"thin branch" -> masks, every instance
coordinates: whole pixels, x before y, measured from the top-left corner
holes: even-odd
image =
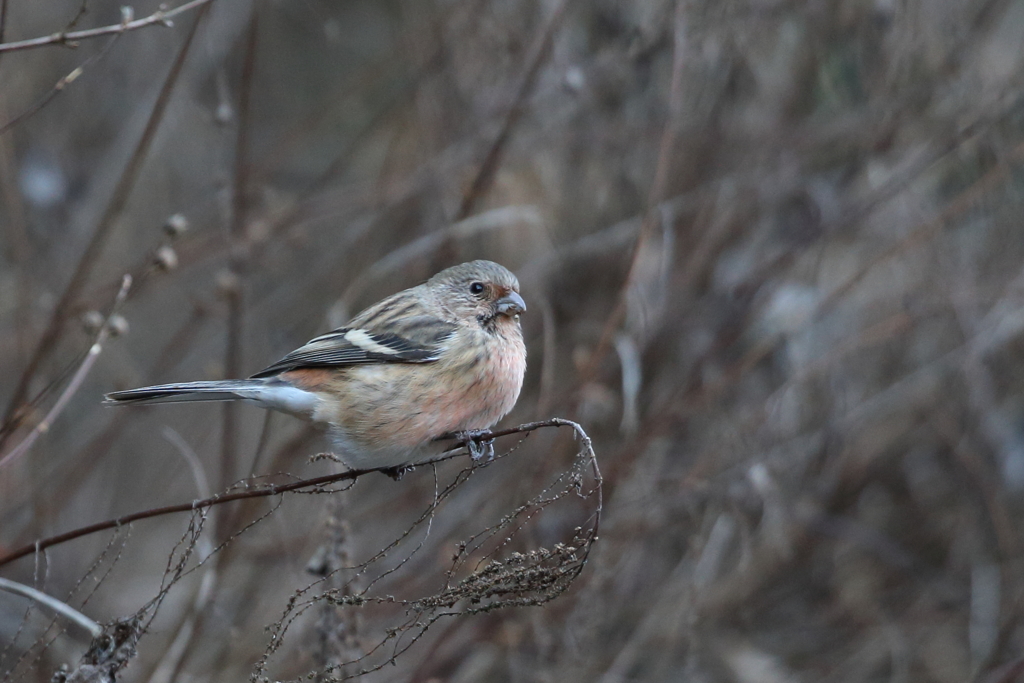
[[[66,32],[71,30],[78,26],[79,20],[88,13],[88,4],[89,0],[80,0],[80,3],[74,17],[69,21],[64,30]],[[122,13],[122,20],[125,21],[124,16]],[[122,8],[122,12],[126,11]]]
[[[3,135],[19,123],[38,112],[64,90],[68,86],[82,75],[87,67],[107,54],[120,36],[114,36],[100,51],[90,57],[66,75],[59,79],[49,91],[34,103],[0,127],[0,135]]]
[[[6,24],[8,0],[0,0],[0,44],[2,44],[4,39]]]
[[[77,47],[77,41],[115,34],[121,34],[154,25],[173,26],[172,19],[178,15],[211,3],[213,0],[192,0],[170,10],[159,10],[146,17],[134,20],[124,21],[118,24],[76,31],[60,31],[47,36],[5,43],[0,43],[0,53],[29,49],[53,45],[63,45],[71,47]]]
[[[104,345],[111,332],[111,320],[118,311],[126,298],[131,286],[132,280],[131,275],[125,275],[111,310],[100,329],[85,358],[66,388],[44,419],[37,424],[21,443],[0,459],[0,467],[12,463],[29,450],[40,436],[48,431],[70,400],[79,389],[101,353]]]
[[[23,371],[14,391],[0,427],[0,447],[18,425],[22,416],[17,416],[35,374],[44,359],[57,343],[65,320],[89,277],[108,238],[124,209],[169,103],[172,91],[181,73],[198,28],[210,6],[206,5],[202,8],[176,57],[161,88],[143,132],[120,178],[103,215],[97,224],[72,276],[55,306],[45,329],[31,359]]]
[[[13,140],[0,141],[0,202],[5,208],[5,218],[1,236],[7,244],[10,266],[17,269],[17,291],[13,317],[15,333],[15,367],[21,364],[28,356],[31,345],[31,312],[34,300],[32,291],[35,278],[27,267],[32,249],[28,236],[29,232],[25,198],[17,184],[18,177]],[[0,12],[3,8],[4,0],[0,0]]]
[[[118,528],[136,521],[175,513],[192,511],[234,501],[274,496],[289,492],[320,487],[344,481],[351,481],[371,473],[394,471],[389,467],[354,469],[338,473],[280,484],[264,485],[232,493],[223,493],[199,500],[140,511],[83,527],[33,542],[0,556],[0,567],[17,559],[65,542],[108,529]],[[513,434],[528,433],[544,427],[571,427],[580,439],[590,440],[581,426],[572,421],[560,418],[552,418],[547,420],[532,422],[503,430],[482,432],[468,439],[461,440],[441,455],[417,464],[417,466],[434,464],[451,459],[461,454],[461,449],[471,441],[481,442]]]
[[[232,245],[230,261],[230,286],[225,289],[228,308],[225,352],[225,375],[229,378],[241,376],[245,309],[243,279],[246,269],[246,253],[244,247],[248,206],[248,167],[247,160],[251,113],[251,103],[258,32],[258,14],[254,12],[249,23],[239,95],[237,135],[235,149],[232,209],[229,240]],[[220,487],[227,487],[235,477],[238,445],[237,440],[238,405],[234,402],[225,402],[222,411],[222,443]]]
[[[216,548],[208,538],[201,535],[201,530],[197,533],[196,546],[200,555],[199,562],[208,566],[204,573],[190,609],[184,616],[179,624],[176,634],[149,678],[147,683],[169,683],[176,679],[178,673],[197,631],[196,627],[213,595],[218,583],[218,557],[215,553]],[[166,439],[172,443],[187,462],[192,471],[199,495],[210,498],[212,493],[200,459],[181,435],[169,427],[165,427],[163,433]],[[217,526],[212,509],[206,519],[215,531]]]
[[[688,52],[686,14],[690,4],[685,0],[676,0],[674,9],[672,69],[668,97],[668,116],[662,131],[654,174],[648,198],[647,207],[630,259],[630,268],[615,306],[605,321],[600,338],[587,364],[580,374],[586,380],[592,377],[603,363],[606,355],[611,348],[615,335],[626,319],[628,308],[628,294],[638,281],[641,256],[656,226],[662,219],[660,208],[666,197],[669,175],[684,103],[683,75]]]
[[[84,629],[94,638],[98,637],[102,632],[102,628],[99,624],[63,602],[29,586],[6,579],[0,577],[0,590],[25,597],[49,609],[53,612],[62,616]]]
[[[491,185],[501,161],[502,156],[514,128],[525,112],[525,104],[528,97],[533,91],[539,73],[549,53],[554,35],[561,23],[570,0],[562,0],[553,12],[533,48],[529,62],[498,135],[493,142],[470,187],[464,196],[455,220],[460,221],[469,216],[474,210],[479,200]]]

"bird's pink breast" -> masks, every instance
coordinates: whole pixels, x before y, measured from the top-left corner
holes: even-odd
[[[525,349],[518,323],[507,321],[516,327],[487,338],[487,345],[460,344],[448,349],[437,362],[425,364],[390,364],[355,366],[334,371],[336,379],[316,387],[324,405],[314,419],[333,424],[340,445],[364,458],[396,458],[415,450],[448,433],[490,427],[514,407],[521,389],[526,366]]]

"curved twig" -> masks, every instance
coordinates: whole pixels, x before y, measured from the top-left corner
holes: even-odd
[[[29,586],[2,578],[0,578],[0,590],[25,597],[43,606],[73,622],[89,633],[94,638],[98,637],[103,630],[99,624],[67,604]]]

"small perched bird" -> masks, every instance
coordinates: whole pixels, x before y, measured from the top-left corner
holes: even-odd
[[[107,393],[107,404],[158,403],[241,399],[327,425],[343,462],[354,468],[403,468],[438,453],[433,443],[442,438],[469,434],[489,428],[512,409],[520,393],[526,366],[526,352],[519,317],[526,309],[516,276],[498,263],[476,260],[443,270],[421,285],[393,294],[355,316],[348,325],[318,337],[248,379],[175,383]],[[470,447],[475,458],[480,456],[479,448]]]

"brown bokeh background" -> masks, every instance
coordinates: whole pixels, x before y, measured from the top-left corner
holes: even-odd
[[[1024,3],[1019,0],[655,0],[267,1],[218,0],[159,26],[62,45],[0,54],[0,125],[26,113],[0,140],[0,402],[33,402],[11,416],[2,453],[20,442],[67,386],[126,272],[136,281],[121,311],[128,332],[108,341],[84,384],[29,453],[0,468],[0,545],[8,549],[94,521],[200,496],[184,451],[194,451],[214,491],[249,474],[264,425],[261,410],[208,404],[117,410],[99,404],[103,392],[147,383],[251,374],[377,299],[459,261],[489,257],[516,271],[530,309],[524,323],[530,356],[524,392],[507,425],[553,415],[575,419],[590,433],[605,476],[602,534],[583,573],[567,593],[547,605],[448,619],[370,681],[1014,681],[1024,663],[1024,506],[1024,174]],[[376,474],[333,496],[294,496],[220,552],[214,581],[170,678],[199,681],[247,679],[291,593],[311,583],[306,562],[341,527],[347,555],[361,562],[395,538],[433,500],[434,475],[419,469],[397,483]],[[101,622],[132,614],[153,597],[188,520],[171,516],[69,543],[3,567],[0,575],[47,591]],[[382,584],[382,593],[405,596],[434,590],[457,543],[538,493],[573,457],[571,440],[537,433],[510,456],[475,474],[436,515],[424,546]],[[47,680],[59,663],[75,664],[89,640],[14,596],[0,593],[0,671],[11,680]],[[53,34],[77,16],[76,30],[120,22],[119,3],[100,0],[5,1],[4,41]],[[123,679],[152,681],[202,588],[200,570],[171,590]],[[256,471],[311,476],[332,470],[330,462],[307,462],[328,443],[295,419],[275,416]],[[318,667],[318,622],[311,612],[296,623],[269,664],[270,677],[296,677]],[[509,547],[521,551],[567,539],[586,506],[567,504],[545,509]],[[356,650],[374,642],[395,614],[366,609],[350,620]],[[255,504],[217,513],[222,536],[271,509]],[[173,237],[163,227],[179,213],[188,229]],[[58,91],[53,85],[82,64],[82,74]],[[157,10],[148,0],[133,6],[136,19]],[[184,59],[173,87],[165,85],[179,55]]]

